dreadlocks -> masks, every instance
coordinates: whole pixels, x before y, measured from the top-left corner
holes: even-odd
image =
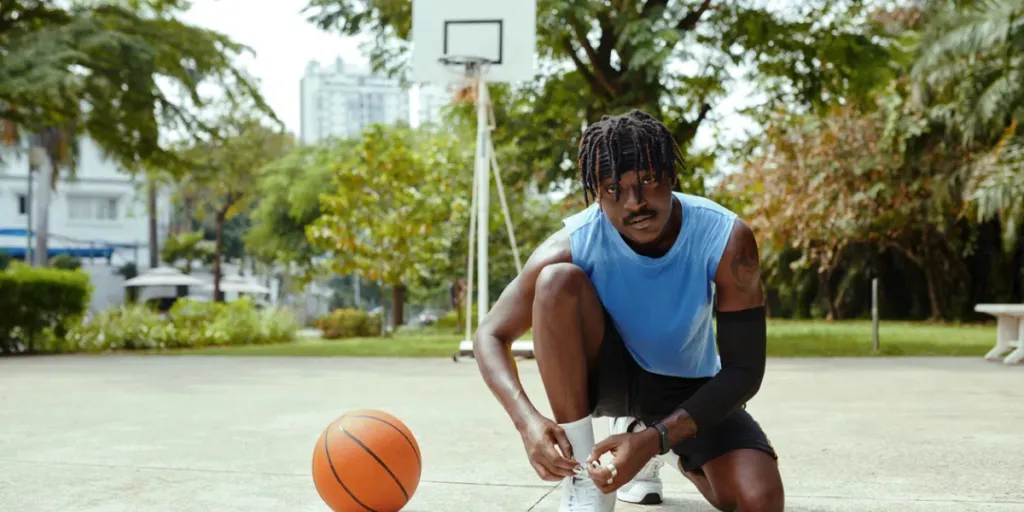
[[[599,122],[589,126],[584,133],[580,143],[578,160],[585,201],[589,205],[589,198],[601,199],[600,184],[603,179],[611,177],[617,184],[622,173],[634,170],[646,169],[652,172],[656,180],[675,175],[675,163],[682,163],[681,151],[664,124],[645,112],[635,109],[625,114],[616,116],[603,116]]]

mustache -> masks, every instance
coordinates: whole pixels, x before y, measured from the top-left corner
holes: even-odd
[[[655,211],[648,209],[644,209],[637,212],[632,213],[625,218],[625,223],[628,224],[634,223],[636,221],[645,217],[653,217],[657,214]]]

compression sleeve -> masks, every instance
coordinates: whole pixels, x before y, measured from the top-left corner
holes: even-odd
[[[759,389],[764,375],[766,358],[766,316],[764,306],[737,311],[717,313],[717,329],[718,349],[723,369],[681,405],[695,422],[698,432],[716,425],[735,409],[753,397]]]

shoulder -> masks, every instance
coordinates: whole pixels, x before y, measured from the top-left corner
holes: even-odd
[[[601,215],[601,211],[596,203],[593,203],[584,209],[562,220],[563,226],[568,229],[569,234],[589,228],[595,225]]]
[[[697,214],[700,217],[710,220],[732,222],[738,218],[737,214],[714,200],[704,197],[678,192],[674,192],[674,194],[683,206],[684,209]]]
[[[761,265],[758,245],[752,229],[741,219],[737,219],[733,224],[714,279],[719,292],[718,311],[735,311],[763,305],[763,296],[761,286]]]

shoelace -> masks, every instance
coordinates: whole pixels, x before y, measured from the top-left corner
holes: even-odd
[[[583,474],[587,471],[578,467],[576,470],[577,476],[572,476],[567,486],[568,500],[568,510],[574,512],[593,512],[595,504],[598,504],[600,499],[600,490]]]

